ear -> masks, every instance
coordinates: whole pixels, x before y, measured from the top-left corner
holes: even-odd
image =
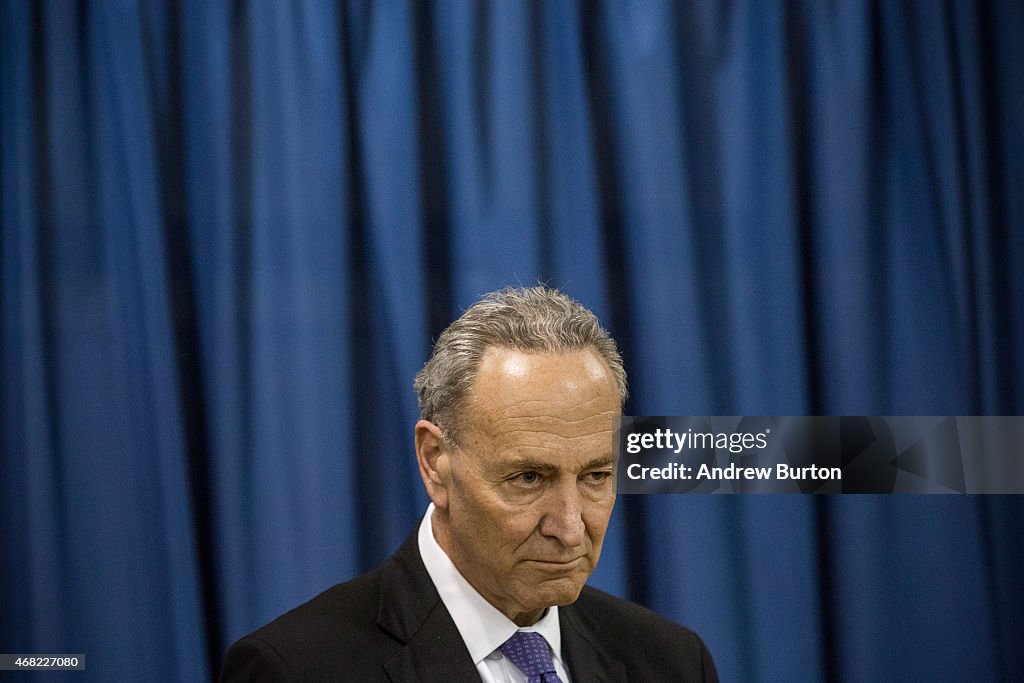
[[[419,471],[429,497],[437,508],[444,511],[448,506],[448,494],[451,481],[450,474],[450,447],[444,440],[441,429],[432,422],[422,419],[415,424],[414,438],[415,448]]]

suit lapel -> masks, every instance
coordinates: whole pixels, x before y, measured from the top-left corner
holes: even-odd
[[[454,683],[481,680],[459,632],[430,579],[419,553],[417,535],[415,529],[383,568],[378,625],[405,645],[384,667],[392,682]],[[577,604],[559,607],[559,615],[563,656],[574,681],[581,683],[617,683],[626,681],[626,668],[622,662],[609,656],[600,645],[594,627]]]
[[[385,664],[385,669],[393,682],[419,681],[425,683],[442,683],[480,681],[480,676],[472,661],[464,643],[444,605],[440,601],[401,652]]]
[[[378,625],[406,645],[383,666],[393,682],[421,681],[427,683],[479,681],[479,675],[462,638],[427,573],[419,553],[415,529],[383,569]]]
[[[589,627],[578,605],[559,606],[559,616],[563,653],[570,675],[574,681],[587,682],[614,683],[626,681],[626,668],[622,662],[609,656],[599,645],[593,629]]]

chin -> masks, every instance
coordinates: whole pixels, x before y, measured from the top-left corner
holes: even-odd
[[[584,584],[586,579],[564,578],[545,582],[535,593],[535,598],[544,603],[538,607],[559,606],[571,604],[577,600]]]

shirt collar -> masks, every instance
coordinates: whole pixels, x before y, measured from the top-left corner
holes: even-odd
[[[543,617],[533,626],[520,628],[481,596],[461,574],[435,539],[432,528],[432,517],[435,507],[432,502],[428,507],[418,530],[418,543],[420,554],[428,573],[467,647],[475,665],[495,651],[518,630],[538,632],[545,638],[552,650],[554,657],[561,661],[561,640],[557,605],[547,608]]]

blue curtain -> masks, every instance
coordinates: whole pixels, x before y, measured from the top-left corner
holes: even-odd
[[[86,2],[0,1],[0,354],[0,652],[85,652],[89,679],[196,681],[214,676],[228,642],[322,590],[381,562],[415,524],[427,503],[411,455],[411,428],[417,414],[411,381],[440,329],[481,293],[508,284],[548,281],[593,308],[621,342],[631,379],[630,414],[1022,414],[1024,403],[1024,9],[1020,2],[435,2]],[[686,623],[704,635],[725,680],[1004,680],[1023,676],[1024,505],[1019,497],[650,496],[620,498],[595,584]]]

